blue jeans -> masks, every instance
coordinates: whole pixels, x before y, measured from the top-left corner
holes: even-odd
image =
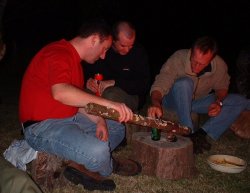
[[[163,97],[162,103],[164,107],[176,111],[181,124],[190,127],[195,133],[191,117],[191,112],[194,112],[203,114],[207,114],[209,105],[214,102],[216,98],[215,94],[209,94],[202,98],[195,100],[192,99],[194,89],[194,85],[192,80],[188,77],[184,77],[177,80],[174,84],[170,90],[168,94]],[[240,95],[236,94],[230,94],[223,100],[223,106],[219,115],[215,117],[210,117],[201,128],[213,139],[216,140],[229,128],[231,124],[235,121],[242,111],[249,108],[250,100]]]
[[[107,176],[111,174],[113,169],[112,165],[111,152],[120,144],[123,139],[125,135],[125,127],[121,123],[110,120],[106,120],[109,131],[109,140],[106,142],[100,140],[95,136],[96,128],[96,124],[91,121],[85,116],[79,113],[74,116],[66,119],[49,119],[32,125],[26,128],[24,134],[27,141],[31,147],[38,151],[43,151],[52,154],[54,154],[60,157],[68,160],[72,160],[80,164],[82,164],[91,171],[95,172],[99,172],[102,176]]]

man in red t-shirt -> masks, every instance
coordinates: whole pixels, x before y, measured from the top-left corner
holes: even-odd
[[[107,180],[104,176],[110,175],[113,170],[113,162],[118,161],[111,158],[110,153],[117,147],[124,137],[124,125],[120,122],[126,122],[131,119],[133,115],[131,110],[124,104],[110,101],[87,93],[83,91],[84,80],[81,62],[83,60],[92,65],[96,60],[105,58],[106,51],[111,47],[112,39],[108,26],[103,22],[92,22],[82,25],[77,36],[69,41],[64,39],[50,44],[41,49],[32,60],[24,75],[21,88],[19,113],[21,121],[23,125],[25,138],[31,147],[38,151],[42,151],[59,156],[68,160],[72,160],[64,172],[64,176],[75,183],[82,183],[86,189],[113,190],[116,186],[111,179]],[[94,103],[110,107],[115,109],[120,113],[119,122],[105,120],[101,117],[87,114],[83,108],[89,103]],[[116,167],[118,173],[119,168]]]

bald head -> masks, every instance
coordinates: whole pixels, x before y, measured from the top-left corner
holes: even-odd
[[[113,34],[113,36],[114,40],[118,40],[119,38],[119,36],[122,32],[122,35],[126,36],[126,38],[131,39],[135,38],[136,32],[134,26],[129,22],[125,21],[122,21],[118,22],[114,25],[112,30]]]
[[[114,50],[118,53],[122,55],[126,55],[132,48],[134,44],[136,36],[136,32],[134,27],[130,22],[124,21],[120,21],[113,26],[113,31],[112,29],[113,35],[113,44],[112,46]]]

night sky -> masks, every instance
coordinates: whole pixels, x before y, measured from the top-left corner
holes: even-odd
[[[207,1],[175,0],[155,1],[146,2],[134,0],[121,1],[117,0],[40,0],[8,0],[3,19],[5,38],[9,47],[9,54],[15,64],[18,60],[19,71],[23,71],[31,58],[41,47],[50,42],[65,37],[70,37],[80,24],[84,20],[95,17],[102,17],[107,20],[111,24],[118,19],[126,19],[134,23],[137,29],[137,40],[144,45],[148,52],[150,61],[152,76],[158,73],[161,66],[170,55],[178,49],[189,48],[193,41],[198,37],[204,35],[211,35],[219,42],[220,54],[228,64],[230,73],[234,73],[235,61],[240,50],[250,46],[250,0],[213,0]]]

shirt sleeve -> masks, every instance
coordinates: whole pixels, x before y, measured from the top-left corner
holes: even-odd
[[[182,73],[181,70],[182,68],[182,72],[185,69],[184,64],[184,57],[177,51],[171,56],[169,58],[163,65],[161,69],[159,74],[156,76],[154,81],[151,87],[150,92],[151,93],[154,91],[159,91],[162,95],[163,96],[167,94],[171,88],[177,77]]]
[[[70,58],[67,53],[63,53],[65,54],[55,54],[50,56],[52,57],[48,57],[48,68],[49,68],[48,72],[49,72],[48,76],[50,84],[52,85],[60,83],[71,83],[71,78],[72,68],[71,64],[72,62],[68,59]]]
[[[228,73],[228,68],[226,64],[223,59],[218,56],[216,59],[216,64],[217,62],[216,69],[216,77],[217,77],[215,82],[214,84],[214,88],[212,89],[216,90],[227,89],[229,88],[230,81],[230,77]]]

